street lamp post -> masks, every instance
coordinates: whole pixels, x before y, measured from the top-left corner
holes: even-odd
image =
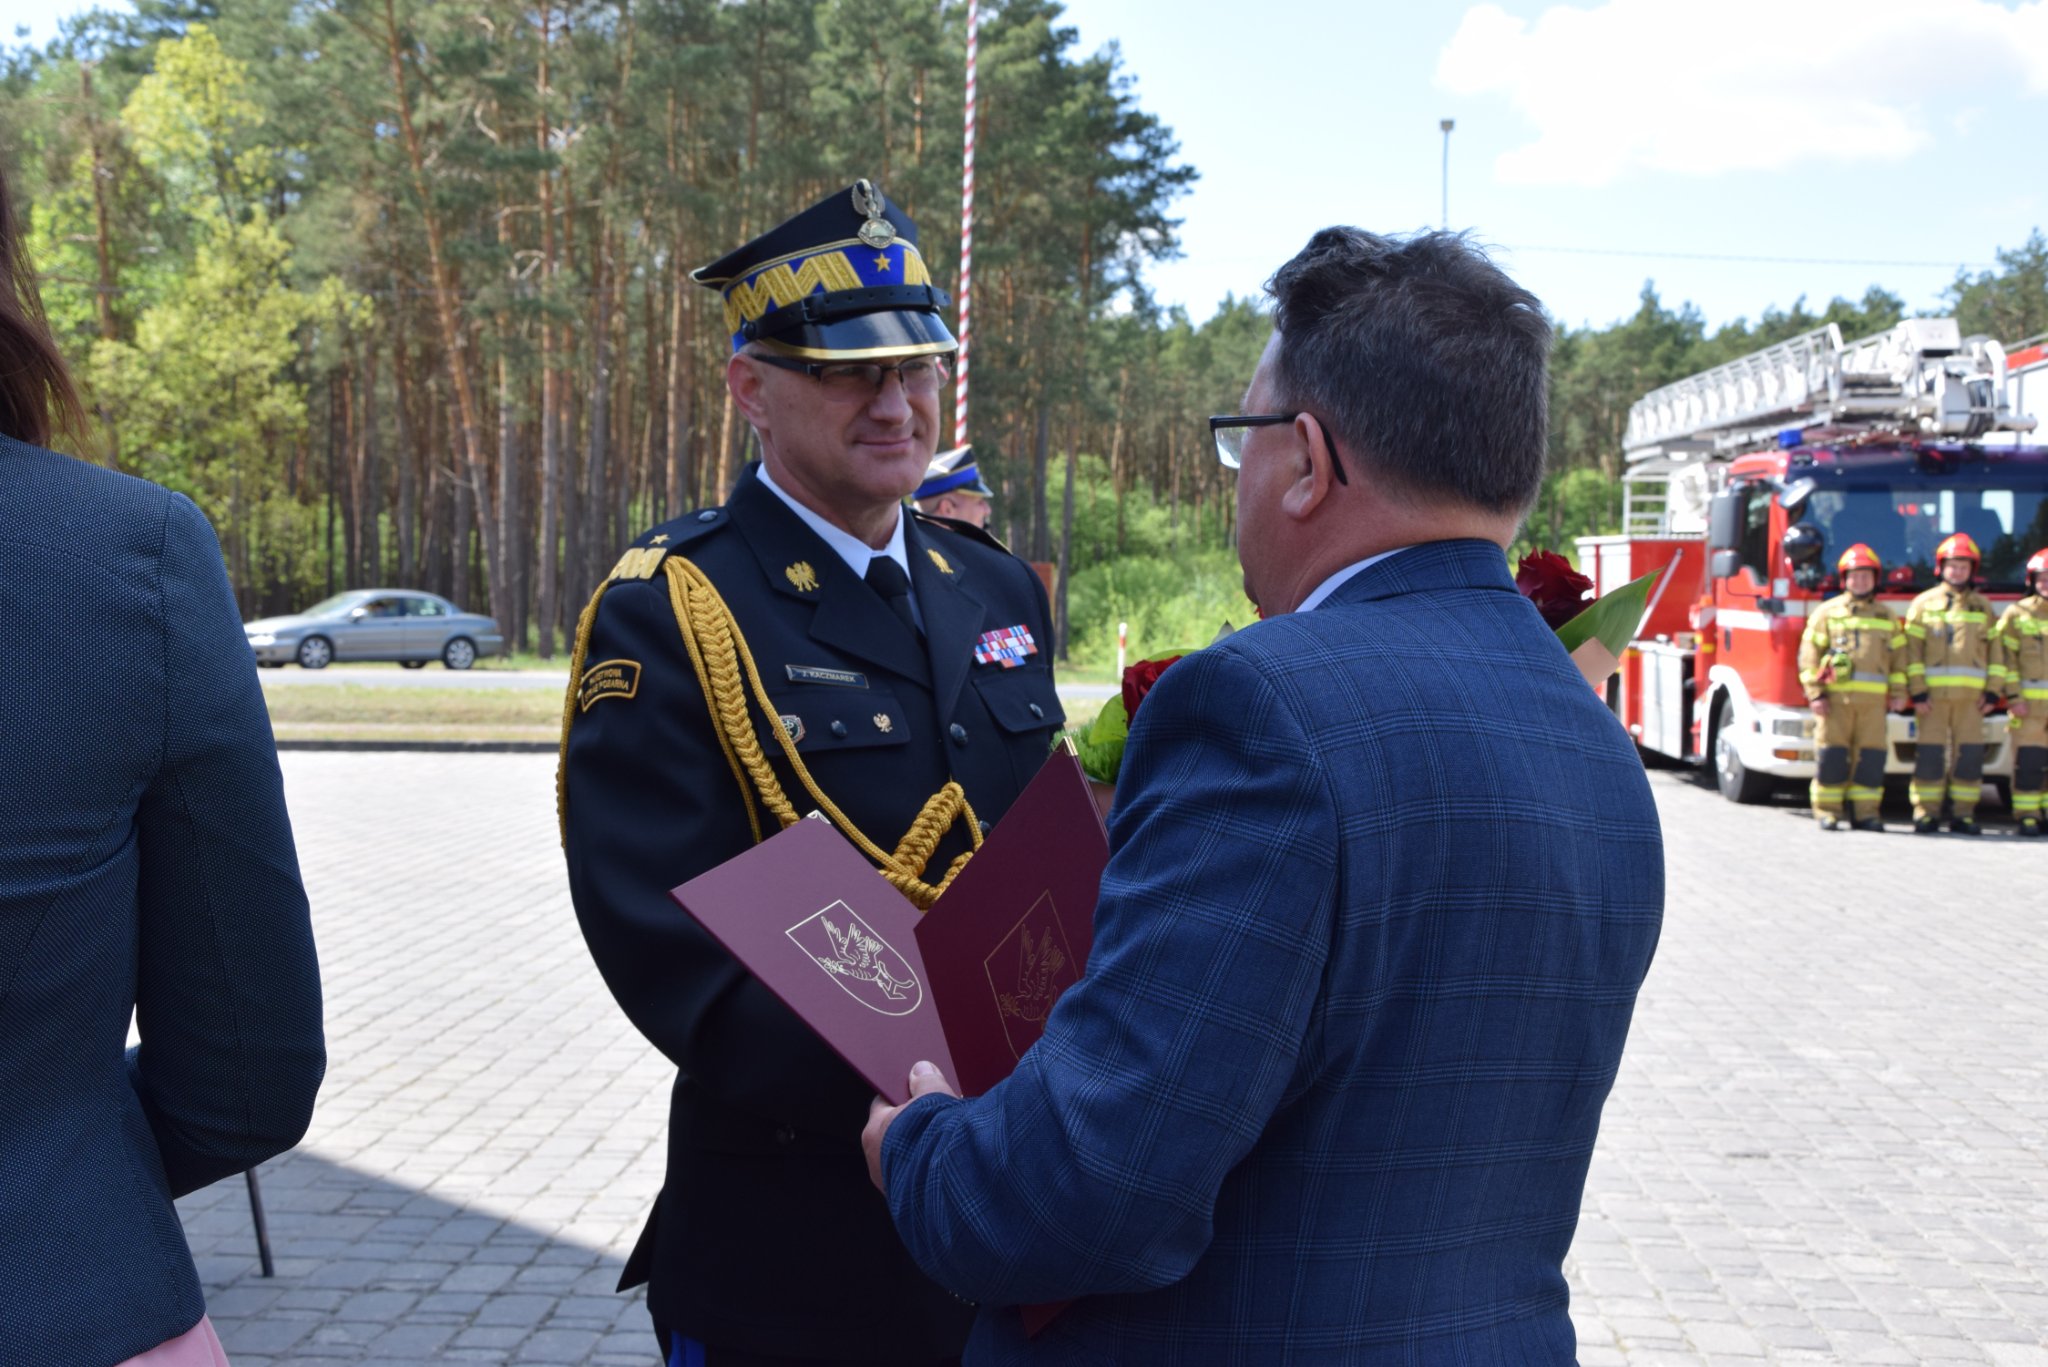
[[[1443,137],[1442,172],[1442,228],[1448,232],[1448,157],[1450,137],[1456,122],[1450,118],[1442,118],[1439,124]]]

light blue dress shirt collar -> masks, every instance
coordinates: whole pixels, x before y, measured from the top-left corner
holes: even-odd
[[[1325,579],[1304,599],[1294,612],[1305,612],[1313,610],[1345,583],[1361,572],[1373,565],[1410,547],[1399,547],[1366,558],[1346,566]]]

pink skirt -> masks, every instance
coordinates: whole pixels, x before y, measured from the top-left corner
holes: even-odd
[[[202,1316],[201,1320],[189,1331],[119,1365],[119,1367],[230,1367],[229,1360],[209,1318]]]

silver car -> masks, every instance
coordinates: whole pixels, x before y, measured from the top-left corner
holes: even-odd
[[[465,612],[438,595],[409,590],[365,589],[339,593],[298,614],[256,620],[245,624],[245,634],[259,666],[276,668],[294,662],[308,669],[320,669],[335,661],[394,661],[413,669],[438,658],[448,669],[468,670],[478,658],[504,653],[504,637],[494,618]]]

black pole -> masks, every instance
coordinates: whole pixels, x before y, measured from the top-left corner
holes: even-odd
[[[275,1278],[275,1266],[267,1229],[267,1224],[255,1168],[244,1171],[259,1256],[260,1275],[265,1278]]]

